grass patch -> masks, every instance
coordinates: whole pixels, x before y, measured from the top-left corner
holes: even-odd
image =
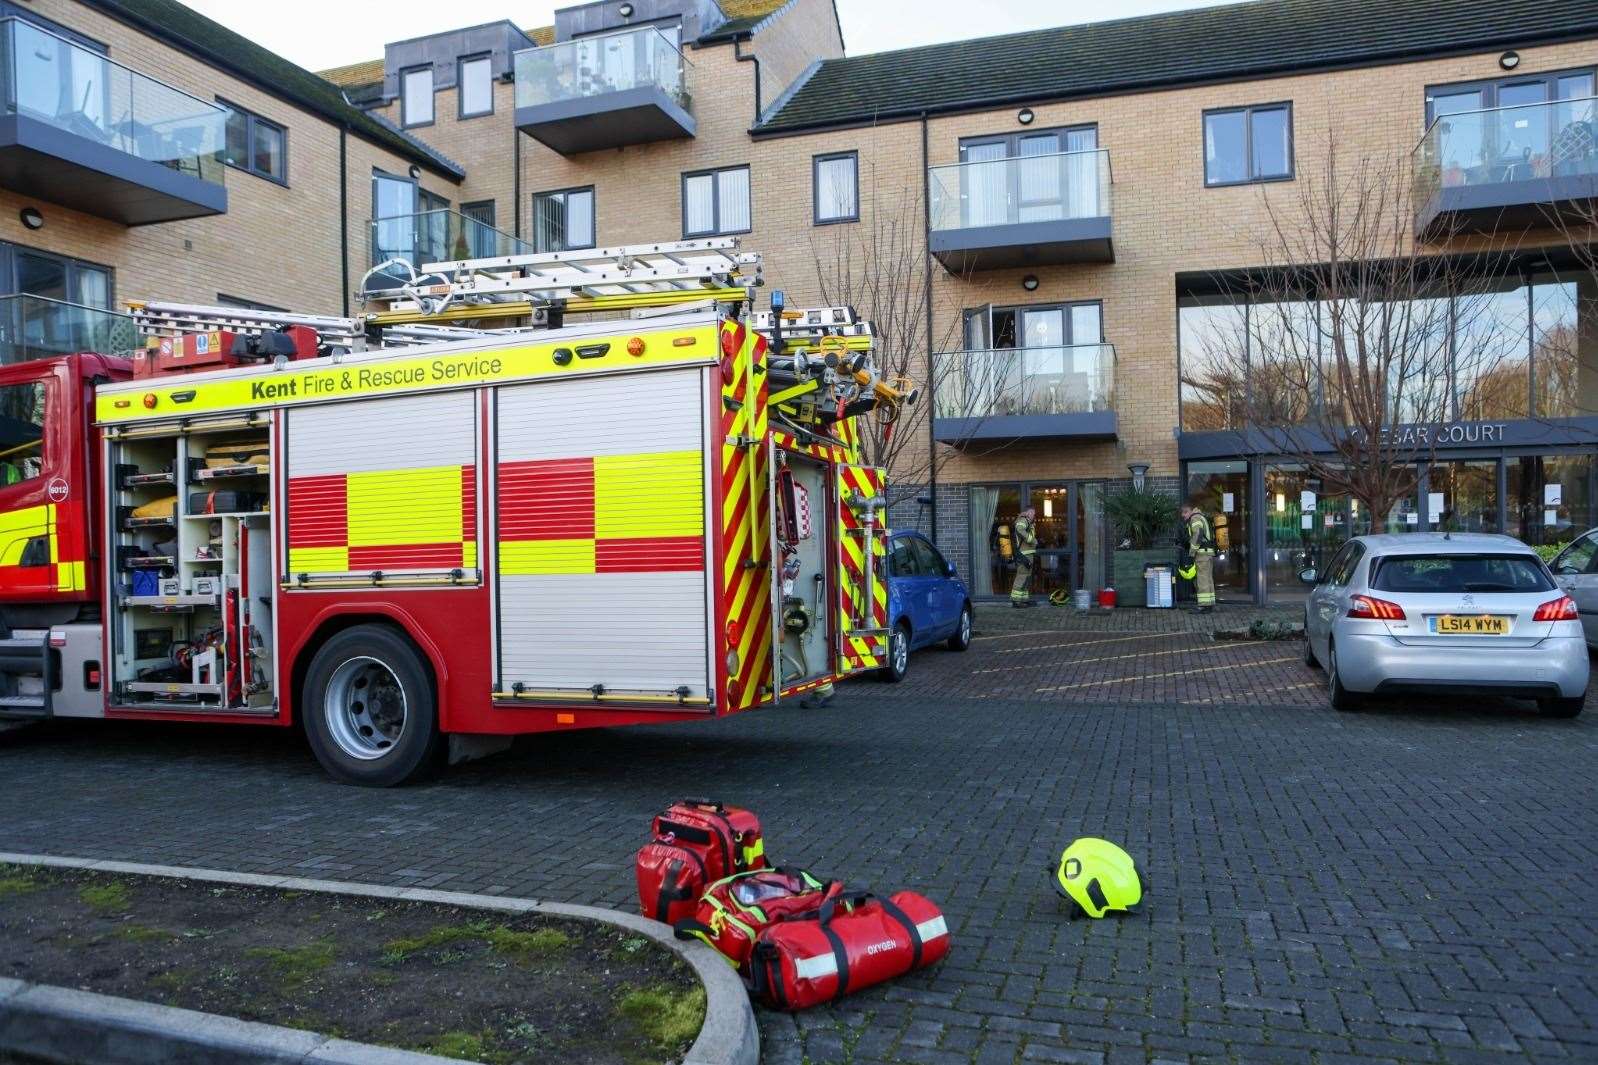
[[[524,961],[550,954],[570,945],[571,939],[558,929],[543,928],[526,931],[512,929],[485,921],[473,921],[462,924],[437,926],[417,936],[392,940],[384,947],[384,961],[395,964],[401,963],[418,954],[475,940],[486,941],[494,952]]]
[[[177,934],[161,929],[133,924],[119,928],[112,933],[114,937],[136,943],[166,942],[180,938]]]
[[[294,948],[260,947],[251,948],[246,951],[247,956],[264,959],[284,989],[297,988],[330,966],[334,959],[334,947],[329,941],[321,940]]]
[[[662,1052],[670,1053],[691,1042],[702,1028],[706,1005],[706,998],[703,986],[681,991],[658,987],[643,989],[635,989],[626,993],[617,1006],[617,1013],[633,1022]]]
[[[504,1065],[517,1060],[519,1056],[511,1051],[493,1047],[490,1033],[480,1033],[461,1030],[453,1030],[434,1036],[419,1044],[417,1048],[429,1053],[497,1065]]]
[[[44,885],[29,873],[19,872],[0,875],[0,900],[28,893],[37,890]]]
[[[79,889],[78,896],[81,901],[99,913],[104,914],[123,912],[127,910],[131,903],[126,885],[118,882],[88,885]]]

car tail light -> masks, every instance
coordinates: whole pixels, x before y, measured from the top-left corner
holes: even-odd
[[[1535,612],[1533,620],[1539,622],[1551,622],[1567,620],[1578,620],[1578,613],[1576,603],[1568,596],[1562,596],[1556,599],[1540,605]]]
[[[1347,616],[1355,618],[1396,621],[1406,619],[1406,613],[1400,605],[1386,600],[1364,595],[1353,595],[1351,599]]]

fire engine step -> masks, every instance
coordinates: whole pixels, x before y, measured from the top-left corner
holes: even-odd
[[[42,695],[12,695],[10,696],[0,696],[0,714],[16,717],[45,717],[50,714],[46,698]]]

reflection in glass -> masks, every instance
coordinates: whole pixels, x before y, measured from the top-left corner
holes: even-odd
[[[1244,421],[1247,327],[1245,307],[1221,296],[1188,296],[1179,300],[1180,385],[1181,426],[1186,433],[1242,428]]]

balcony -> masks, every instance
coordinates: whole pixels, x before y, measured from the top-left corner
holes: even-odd
[[[130,352],[139,346],[139,334],[132,317],[128,315],[39,296],[19,294],[0,297],[0,365],[81,352],[112,354]]]
[[[1509,227],[1521,228],[1548,223],[1598,202],[1598,100],[1591,97],[1452,114],[1436,117],[1414,151],[1416,235],[1434,241],[1456,232],[1490,233]]]
[[[427,264],[464,260],[480,260],[532,253],[532,245],[482,222],[449,210],[438,210],[379,218],[369,221],[372,271],[364,278],[363,289],[366,294],[382,293],[411,278],[412,272],[396,265],[378,269],[397,260],[407,264],[419,274]],[[491,264],[483,268],[492,271]]]
[[[1109,344],[1092,344],[952,352],[935,356],[933,366],[935,439],[958,447],[1026,439],[1089,441],[1115,440],[1118,432],[1114,401],[1115,348]]]
[[[951,272],[1073,263],[1105,263],[1115,261],[1111,235],[1111,169],[1107,148],[935,166],[929,169],[932,254]]]
[[[520,51],[514,56],[516,120],[519,129],[562,155],[693,136],[697,125],[691,112],[689,64],[678,48],[658,30],[649,26]]]
[[[6,104],[0,118],[0,187],[131,226],[222,214],[228,207],[218,152],[224,147],[225,110],[128,69],[99,54],[17,18],[0,19],[0,80]]]

